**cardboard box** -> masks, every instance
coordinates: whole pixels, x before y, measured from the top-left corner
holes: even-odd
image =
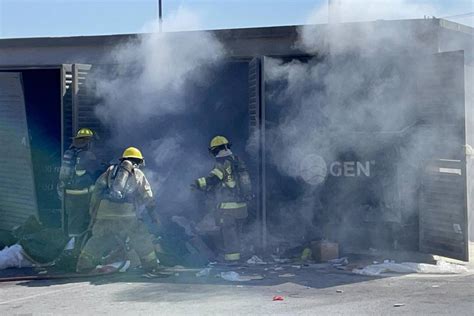
[[[338,243],[323,240],[321,241],[315,241],[311,242],[311,247],[313,259],[318,262],[326,262],[326,261],[339,258],[339,247]]]

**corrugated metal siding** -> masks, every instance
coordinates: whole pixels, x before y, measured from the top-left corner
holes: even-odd
[[[95,117],[94,113],[96,102],[91,96],[91,87],[87,85],[86,79],[88,74],[91,69],[91,65],[85,65],[75,64],[72,66],[73,80],[73,121],[73,127],[74,131],[84,127],[90,128],[97,131],[100,127],[100,123]]]
[[[262,63],[260,58],[253,58],[249,63],[249,74],[248,78],[249,92],[249,101],[248,105],[249,117],[249,132],[251,139],[249,149],[253,158],[249,163],[250,163],[255,173],[252,180],[255,186],[256,194],[256,198],[257,218],[260,224],[260,239],[259,243],[262,248],[266,248],[266,216],[264,196],[265,192],[263,176],[264,176],[264,166],[262,136],[262,126],[263,122],[262,113]]]
[[[465,104],[466,118],[465,120],[466,124],[466,142],[470,147],[466,148],[467,176],[467,188],[468,214],[468,233],[469,247],[470,261],[474,261],[474,150],[472,150],[474,143],[474,88],[474,66],[465,64],[465,98],[466,106]]]
[[[466,200],[465,162],[461,161],[448,161],[439,160],[430,162],[426,168],[422,181],[422,210],[420,214],[420,250],[424,252],[437,254],[462,260],[468,260],[467,253],[467,223]]]
[[[454,258],[461,260],[468,260],[467,189],[466,159],[464,147],[466,143],[465,122],[464,77],[464,59],[463,52],[438,53],[432,58],[427,58],[421,72],[416,92],[419,100],[417,105],[419,119],[428,130],[426,142],[432,144],[430,161],[426,161],[422,182],[422,193],[420,207],[420,250],[426,252]]]
[[[261,73],[260,60],[257,58],[253,58],[249,64],[249,75],[248,79],[249,87],[249,120],[250,135],[251,135],[259,131],[260,127],[260,101],[261,97],[260,93],[261,79]]]
[[[38,215],[33,172],[25,107],[25,104],[20,73],[0,73],[0,147],[6,150],[6,154],[0,156],[0,168],[2,172],[0,179],[0,229],[7,230],[11,230],[14,226],[22,224],[31,215]]]
[[[74,64],[72,65],[73,83],[73,87],[72,91],[73,95],[73,101],[72,105],[73,113],[73,130],[76,131],[81,128],[89,128],[96,132],[99,138],[94,144],[98,147],[102,146],[104,141],[108,138],[106,127],[102,124],[97,116],[95,111],[99,101],[95,94],[94,82],[90,78],[89,76],[92,70],[92,65]],[[99,159],[104,159],[105,152],[101,151],[95,152]]]
[[[63,94],[64,92],[63,99],[63,150],[67,150],[71,142],[71,138],[72,138],[75,131],[73,127],[72,94],[72,87],[73,79],[72,68],[65,65],[63,68],[63,83],[64,87]]]

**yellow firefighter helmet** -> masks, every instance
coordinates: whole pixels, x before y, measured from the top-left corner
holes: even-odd
[[[92,137],[94,136],[94,132],[91,129],[87,128],[80,128],[77,133],[75,138],[87,138]]]
[[[123,153],[121,158],[124,159],[134,158],[137,159],[144,160],[144,158],[140,150],[134,147],[128,147]]]
[[[221,146],[226,145],[230,146],[230,143],[226,137],[222,136],[216,136],[211,140],[210,144],[209,149],[212,150],[216,148]]]

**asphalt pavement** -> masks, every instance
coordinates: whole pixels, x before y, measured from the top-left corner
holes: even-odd
[[[351,269],[339,270],[327,264],[302,265],[273,263],[268,265],[225,267],[213,267],[208,276],[196,277],[197,269],[174,268],[167,271],[169,277],[149,280],[141,277],[139,271],[94,278],[12,282],[0,283],[0,315],[91,315],[95,314],[116,315],[310,315],[388,315],[392,314],[415,315],[474,315],[474,271],[458,275],[387,274],[381,277],[371,277],[352,274]],[[220,277],[221,272],[235,271],[244,281],[226,281]],[[275,296],[280,296],[282,300],[274,300]]]

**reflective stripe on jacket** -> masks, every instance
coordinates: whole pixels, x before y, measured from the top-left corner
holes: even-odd
[[[155,203],[153,193],[150,185],[145,175],[138,167],[134,169],[132,175],[129,179],[130,182],[128,186],[127,195],[123,202],[119,201],[111,201],[107,199],[108,193],[110,174],[114,170],[114,166],[112,165],[100,176],[95,185],[92,196],[90,212],[93,217],[97,215],[98,211],[103,207],[105,214],[108,214],[110,209],[114,207],[118,207],[118,212],[120,216],[127,214],[130,214],[130,204],[133,211],[133,216],[135,216],[137,210],[141,207],[152,209]],[[119,206],[114,204],[123,204],[123,206]],[[105,204],[101,203],[106,200]]]

